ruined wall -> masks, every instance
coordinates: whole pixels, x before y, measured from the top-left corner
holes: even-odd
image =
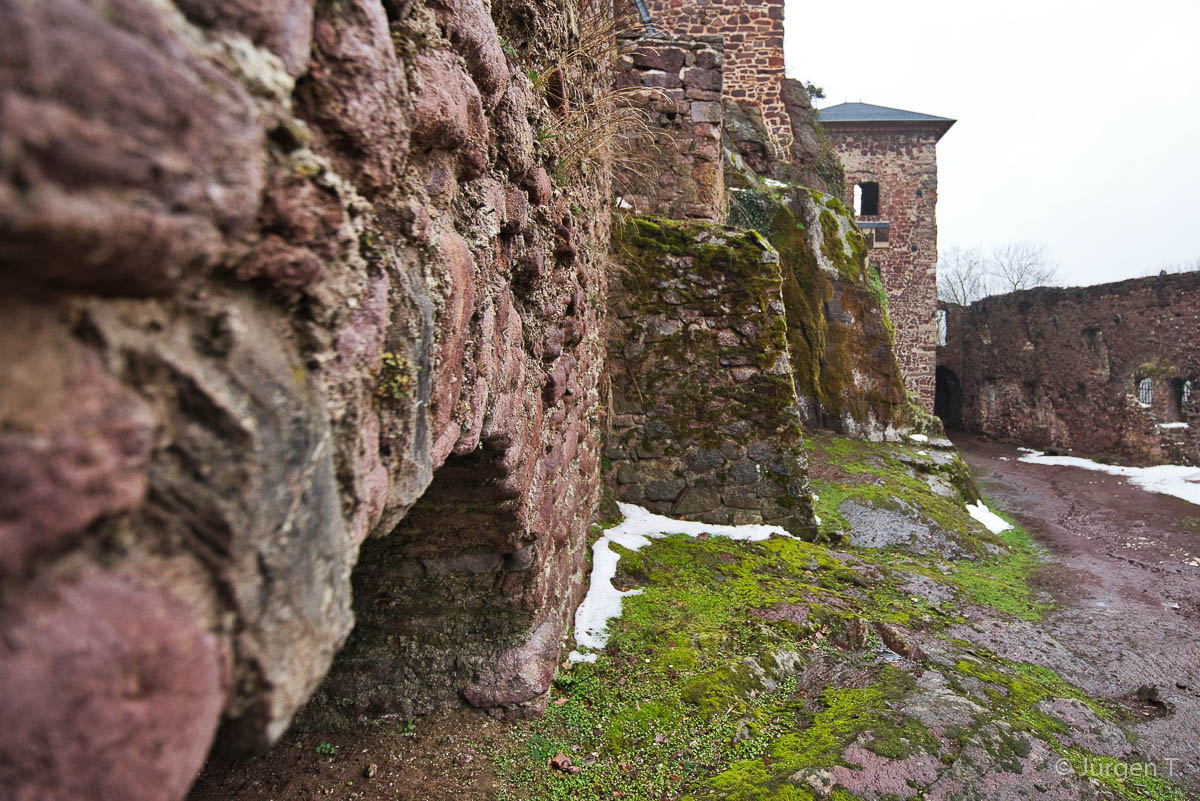
[[[619,154],[614,164],[614,190],[626,207],[637,213],[659,214],[676,219],[694,218],[720,222],[725,216],[725,198],[722,163],[722,76],[724,46],[720,37],[654,37],[624,38],[625,53],[620,60],[616,83],[630,101],[645,112],[645,127],[635,126],[623,131],[615,147]]]
[[[490,10],[478,0],[172,3],[2,0],[0,14],[5,56],[0,65],[0,285],[5,325],[0,331],[0,532],[0,704],[8,727],[0,747],[0,785],[14,799],[170,799],[182,796],[221,726],[220,744],[234,751],[270,744],[317,687],[363,607],[399,645],[403,665],[384,704],[426,708],[459,701],[511,709],[543,704],[561,634],[579,591],[585,531],[598,482],[596,413],[609,191],[605,166],[588,160],[564,170],[554,150],[573,135],[538,142],[533,131],[566,124],[524,73],[561,59],[582,37],[570,8],[500,0]],[[604,76],[591,62],[567,74],[575,102],[586,102]],[[439,655],[418,642],[432,628],[444,632]],[[449,589],[434,607],[421,593],[438,582]],[[514,65],[501,48],[501,37],[528,60]],[[480,628],[469,617],[483,611],[497,623]]]
[[[657,31],[664,34],[693,36],[720,35],[725,41],[725,66],[724,95],[731,100],[748,103],[762,109],[778,155],[784,158],[793,140],[790,118],[781,91],[784,78],[784,0],[760,0],[750,3],[733,0],[715,0],[699,3],[694,0],[647,0],[647,5]]]
[[[948,306],[947,345],[938,350],[939,406],[964,429],[1033,447],[1140,464],[1200,462],[1200,350],[1195,333],[1200,329],[1200,272],[1146,278],[1082,288],[1042,288],[987,298],[968,307]],[[1152,395],[1149,405],[1139,402],[1138,385],[1146,379]],[[1185,381],[1192,390],[1185,401]]]
[[[894,125],[839,123],[822,124],[844,166],[847,192],[860,182],[878,182],[880,200],[879,214],[857,218],[861,222],[890,222],[889,245],[872,247],[870,261],[878,268],[888,292],[891,316],[896,332],[896,350],[908,388],[928,412],[933,410],[935,387],[936,337],[936,284],[937,238],[935,210],[937,195],[936,143],[939,134],[932,129]]]
[[[605,455],[611,462],[608,477],[618,499],[644,505],[652,511],[716,523],[773,523],[810,540],[815,534],[801,426],[787,343],[779,256],[758,234],[695,222],[675,222],[661,218],[629,217],[614,232],[614,252],[619,264],[610,288],[608,415]]]
[[[780,254],[787,337],[801,416],[807,428],[828,430],[873,440],[895,439],[916,425],[894,349],[894,333],[889,315],[887,294],[874,267],[867,264],[866,241],[839,198],[803,187],[772,187],[760,184],[758,188],[732,189],[729,224],[762,232]]]

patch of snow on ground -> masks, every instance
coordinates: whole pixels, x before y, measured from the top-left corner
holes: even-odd
[[[1013,526],[990,510],[982,500],[975,505],[967,504],[966,509],[972,517],[983,525],[994,534],[998,534],[1004,531],[1011,529]]]
[[[641,594],[641,589],[621,591],[612,585],[620,556],[608,546],[613,542],[632,551],[638,551],[652,540],[672,534],[683,534],[694,537],[702,533],[745,541],[761,541],[775,535],[791,537],[782,527],[766,525],[716,525],[693,521],[683,521],[652,513],[635,504],[617,503],[624,519],[621,523],[607,530],[593,546],[593,563],[588,592],[575,613],[575,635],[577,647],[568,657],[571,662],[594,662],[608,640],[607,622],[621,615],[623,597]]]
[[[1174,496],[1200,506],[1200,468],[1177,465],[1160,465],[1142,468],[1105,464],[1077,457],[1059,456],[1049,456],[1037,451],[1028,451],[1019,461],[1037,464],[1074,467],[1107,473],[1112,475],[1124,477],[1132,484],[1148,491]]]
[[[788,184],[784,182],[769,178],[765,178],[762,182],[768,186],[779,188],[788,186]]]
[[[1174,430],[1189,429],[1190,427],[1188,423],[1184,422],[1172,422],[1168,423],[1161,423],[1157,424],[1157,428],[1168,430]]]
[[[927,435],[921,434],[909,434],[908,437],[911,440],[915,442],[927,442],[929,438]]]

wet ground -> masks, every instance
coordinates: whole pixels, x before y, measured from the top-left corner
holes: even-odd
[[[1184,783],[1200,788],[1200,568],[1187,563],[1200,555],[1200,506],[1130,486],[1123,478],[1076,468],[1022,463],[1014,447],[954,436],[961,455],[973,469],[982,491],[999,507],[1019,521],[1049,553],[1052,563],[1037,576],[1040,587],[1054,595],[1059,607],[1041,622],[999,625],[985,620],[963,626],[961,636],[1013,659],[1043,665],[1096,696],[1128,699],[1145,720],[1135,728],[1141,749],[1161,764],[1173,766]]]
[[[928,542],[900,526],[904,542],[883,542],[848,553],[792,541],[751,545],[712,538],[658,540],[630,560],[624,580],[647,582],[647,592],[633,598],[602,661],[560,673],[545,720],[501,723],[471,709],[410,721],[383,717],[338,731],[293,730],[268,754],[232,765],[210,764],[190,796],[191,801],[273,801],[337,798],[364,801],[490,801],[494,799],[657,799],[830,798],[833,784],[866,801],[917,795],[931,800],[1106,799],[1177,801],[1200,799],[1200,566],[1200,506],[1133,487],[1119,477],[1075,468],[1021,463],[1015,447],[954,437],[991,505],[1022,525],[1046,553],[1043,566],[1035,555],[1015,574],[963,555],[958,529],[973,525],[951,487],[932,480],[932,445],[884,446],[826,437],[814,440],[813,471],[828,522],[847,507],[852,537],[876,525],[880,511],[941,512],[946,529],[928,519],[922,527],[946,536]],[[1100,783],[1093,777],[1114,760],[1126,767],[1151,761],[1174,785]],[[735,671],[773,659],[780,672],[761,686]],[[787,595],[783,604],[738,600],[749,590]],[[766,578],[727,594],[722,583],[741,573]],[[710,712],[687,693],[698,686],[721,697]],[[578,776],[552,766],[557,753],[577,762]],[[1108,763],[1068,763],[1062,755],[1109,758]],[[697,665],[675,672],[673,661],[689,654]],[[963,584],[963,569],[986,580]],[[794,656],[786,671],[774,654]]]

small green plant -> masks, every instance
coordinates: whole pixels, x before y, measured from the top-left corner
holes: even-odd
[[[416,724],[415,719],[409,718],[403,724],[399,724],[398,728],[403,736],[411,738],[416,736]]]
[[[333,757],[337,754],[338,748],[336,745],[328,742],[322,742],[315,747],[316,753],[325,756]]]
[[[514,59],[518,57],[518,52],[515,46],[509,40],[501,38],[501,48],[503,53],[508,57]]]
[[[540,93],[544,93],[547,85],[547,76],[532,67],[525,70],[526,77],[530,80],[534,90]]]
[[[416,385],[416,369],[410,360],[399,354],[392,352],[385,352],[382,357],[382,362],[376,394],[383,399],[395,401],[403,400],[409,396]]]

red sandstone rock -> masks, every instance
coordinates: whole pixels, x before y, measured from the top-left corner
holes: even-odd
[[[1041,288],[991,297],[965,307],[942,303],[948,315],[946,345],[938,348],[937,410],[948,425],[1027,446],[1134,464],[1200,463],[1200,351],[1196,346],[1196,333],[1200,328],[1200,272],[1135,279],[1081,288]],[[1138,396],[1144,380],[1150,401],[1143,406]]]
[[[415,142],[425,147],[450,150],[461,148],[464,160],[478,172],[482,162],[486,160],[486,142],[487,128],[478,91],[468,77],[454,65],[452,57],[445,53],[425,54],[418,58],[416,68],[421,87],[414,106],[413,137]]]
[[[307,62],[311,37],[314,0],[209,0],[178,0],[177,6],[195,23],[221,31],[229,31],[246,35],[255,43],[272,51],[282,59],[289,74],[295,76],[301,73]]]
[[[0,383],[0,563],[10,578],[0,610],[7,639],[0,647],[0,705],[24,716],[14,735],[29,740],[0,771],[21,799],[88,797],[71,782],[92,782],[93,797],[171,801],[181,796],[223,714],[222,750],[259,750],[274,741],[322,681],[351,624],[351,570],[357,559],[361,633],[397,625],[395,656],[362,666],[380,706],[409,713],[460,703],[466,687],[479,704],[537,710],[581,584],[586,525],[597,492],[598,306],[577,297],[604,274],[608,194],[602,171],[570,182],[562,192],[585,212],[558,238],[562,214],[540,211],[556,193],[545,164],[535,160],[528,117],[545,111],[544,100],[511,83],[486,6],[474,1],[434,10],[366,0],[314,5],[308,0],[180,2],[184,17],[140,0],[115,0],[100,14],[82,0],[7,4],[0,27],[10,45],[1,64],[0,283],[6,294],[5,363],[23,371]],[[187,607],[116,574],[156,577],[187,596]],[[80,582],[50,589],[17,583],[32,575],[65,575],[79,568]],[[112,689],[129,676],[145,680],[144,704]],[[548,372],[561,363],[555,407],[541,400]],[[226,687],[220,654],[229,654],[237,683]],[[342,666],[328,682],[356,682],[355,669]],[[170,569],[142,561],[146,553],[169,555]],[[63,703],[74,704],[79,728],[72,732]],[[376,587],[400,588],[382,607]],[[571,90],[594,90],[585,74]]]
[[[146,470],[157,420],[143,400],[106,374],[95,355],[72,342],[66,332],[27,309],[16,307],[4,311],[5,326],[0,329],[0,358],[7,375],[0,385],[0,407],[6,411],[5,426],[0,432],[0,576],[24,573],[35,555],[56,552],[82,536],[86,527],[102,516],[128,511],[140,504],[146,488]]]
[[[264,278],[281,287],[294,289],[308,285],[320,276],[322,264],[316,255],[306,248],[294,247],[278,236],[272,234],[262,241],[255,249],[249,259],[237,268],[238,278],[247,279]]]
[[[193,612],[163,593],[140,587],[118,575],[90,572],[76,579],[65,579],[24,598],[20,604],[6,608],[0,621],[5,634],[0,650],[0,708],[4,708],[5,734],[0,740],[0,782],[6,797],[18,801],[156,801],[181,798],[204,760],[225,699],[228,679],[224,662],[214,639],[203,630]]]
[[[481,0],[438,0],[442,21],[455,48],[465,58],[472,75],[482,94],[485,108],[489,111],[494,108],[507,87],[509,72],[506,59],[500,45],[494,22]]]
[[[5,153],[0,182],[0,286],[56,291],[71,290],[130,295],[169,294],[200,279],[223,252],[222,236],[244,230],[253,218],[263,180],[261,153],[263,138],[247,91],[198,53],[151,7],[133,0],[111,2],[105,16],[81,0],[47,0],[35,4],[8,2],[0,15],[0,40],[6,41],[4,62],[0,67],[0,152]]]
[[[369,193],[391,186],[407,155],[409,123],[404,112],[408,103],[407,84],[399,63],[383,7],[373,0],[341,0],[337,6],[324,5],[314,28],[313,56],[309,72],[310,80],[300,85],[297,94],[300,116],[315,125],[317,147],[328,147],[339,173],[357,180],[361,191]]]

